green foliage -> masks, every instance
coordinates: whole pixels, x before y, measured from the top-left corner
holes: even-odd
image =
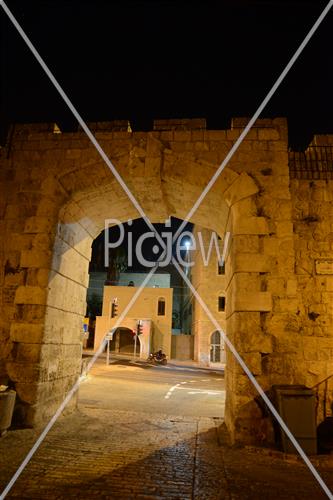
[[[87,299],[87,316],[92,317],[90,318],[94,319],[102,314],[102,298],[97,295],[97,294],[93,293],[89,299]]]

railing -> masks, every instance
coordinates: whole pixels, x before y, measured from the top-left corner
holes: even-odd
[[[289,163],[290,179],[296,179],[315,180],[319,179],[326,180],[333,179],[333,145],[328,146],[309,146],[306,151],[302,152],[298,151],[289,151]]]
[[[322,409],[323,417],[320,421],[325,420],[326,416],[331,416],[332,412],[333,398],[333,391],[331,388],[332,394],[331,398],[329,398],[329,381],[331,378],[333,382],[333,373],[318,383],[314,385],[314,386],[310,388],[316,392],[316,419],[318,423],[318,413],[320,405],[320,396],[323,392],[322,405]],[[321,389],[323,383],[324,383],[322,392]]]

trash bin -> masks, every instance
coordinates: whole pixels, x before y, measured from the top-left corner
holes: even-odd
[[[0,436],[6,433],[7,429],[11,426],[12,417],[14,409],[15,402],[16,396],[16,392],[13,390],[7,390],[0,393]]]
[[[316,407],[316,403],[315,396],[312,390],[302,385],[276,385],[272,387],[274,404],[281,417],[293,435],[307,455],[313,455],[317,453]],[[278,423],[277,439],[284,452],[289,453],[297,453],[296,449]]]

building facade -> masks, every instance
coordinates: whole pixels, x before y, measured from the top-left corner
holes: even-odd
[[[138,340],[140,349],[139,352],[140,357],[147,358],[150,352],[155,352],[160,349],[169,357],[171,352],[172,308],[172,288],[153,288],[147,287],[142,289],[140,294],[131,308],[129,309],[124,318],[117,326],[119,328],[126,328],[132,332],[136,332],[140,323],[142,332],[139,336]],[[119,317],[138,291],[138,287],[128,286],[104,286],[102,316],[97,316],[96,322],[94,348],[95,352],[98,349],[106,334],[114,329],[118,321]]]
[[[195,242],[195,250],[190,251],[191,266],[189,269],[189,275],[193,286],[215,317],[219,323],[221,330],[217,330],[214,326],[203,308],[189,290],[189,300],[192,306],[192,330],[194,337],[194,358],[203,366],[216,366],[220,365],[225,366],[226,360],[225,342],[223,338],[226,333],[226,293],[225,270],[225,263],[220,262],[219,256],[223,257],[225,238],[221,239],[218,235],[210,230],[196,226],[193,232],[193,242]]]

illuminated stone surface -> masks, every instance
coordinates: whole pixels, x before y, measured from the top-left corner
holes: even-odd
[[[11,379],[16,385],[22,417],[26,423],[37,423],[52,414],[80,372],[82,318],[85,312],[85,300],[92,240],[104,229],[104,220],[112,217],[123,221],[140,216],[83,132],[55,134],[44,125],[17,125],[10,136],[8,146],[1,151],[1,265],[0,368],[1,380]],[[221,235],[230,230],[232,241],[226,264],[225,286],[226,296],[225,328],[230,339],[249,365],[264,390],[277,383],[304,383],[311,387],[331,374],[333,353],[332,310],[333,276],[315,274],[315,260],[332,258],[333,244],[332,215],[333,181],[289,179],[287,129],[285,119],[259,120],[191,219],[197,226],[213,230]],[[202,122],[191,128],[160,130],[145,132],[114,131],[96,126],[96,137],[152,222],[162,222],[169,216],[184,218],[240,133],[244,121],[235,119],[231,130],[221,131],[204,130]],[[249,442],[270,440],[269,421],[253,408],[254,389],[227,352],[227,424],[234,437]],[[216,312],[216,290],[211,282],[213,289],[203,297]],[[320,385],[318,420],[322,419],[323,392]],[[198,330],[197,344],[208,341]],[[323,137],[324,144],[329,143],[329,136]]]

